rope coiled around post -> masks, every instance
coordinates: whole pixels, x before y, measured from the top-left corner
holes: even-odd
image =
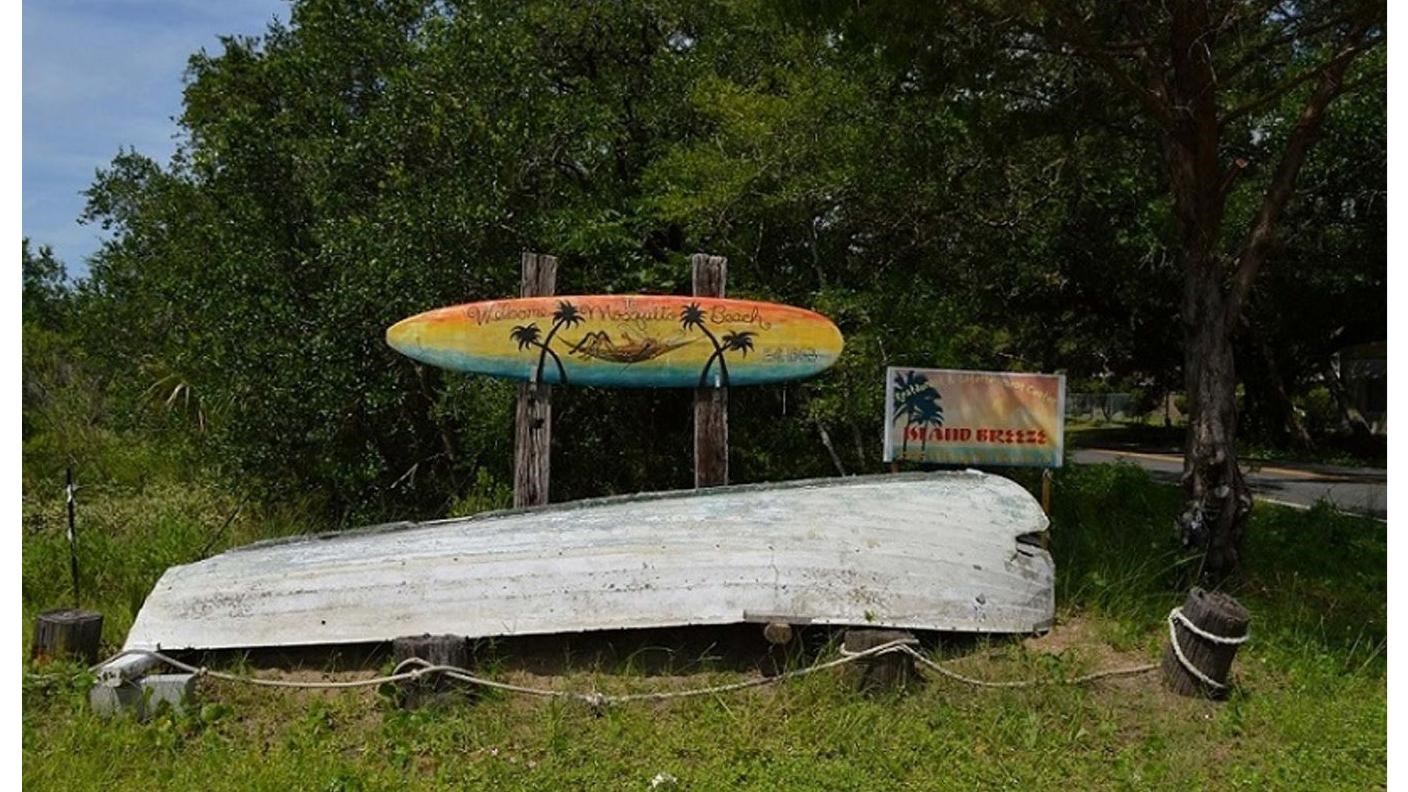
[[[1232,637],[1216,635],[1199,627],[1183,614],[1181,607],[1175,607],[1170,612],[1168,618],[1170,645],[1176,658],[1184,670],[1204,684],[1216,690],[1226,690],[1230,686],[1217,681],[1208,676],[1187,659],[1182,650],[1177,632],[1176,625],[1180,624],[1191,633],[1209,642],[1225,645],[1239,645],[1246,642],[1250,636],[1249,630],[1245,635]]]

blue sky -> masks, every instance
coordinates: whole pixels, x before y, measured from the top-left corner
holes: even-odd
[[[188,56],[200,50],[219,51],[219,35],[263,33],[272,19],[288,20],[286,0],[25,0],[23,7],[23,233],[37,244],[50,244],[73,275],[87,271],[82,261],[99,248],[101,229],[77,223],[85,202],[80,192],[90,186],[96,170],[108,164],[120,148],[130,147],[165,164],[176,146],[183,76]]]

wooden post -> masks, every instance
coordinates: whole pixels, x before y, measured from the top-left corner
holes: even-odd
[[[867,693],[903,689],[918,679],[913,658],[903,653],[895,652],[863,659],[856,662],[861,669],[858,685],[860,692]],[[913,633],[901,630],[873,629],[850,629],[843,634],[843,649],[848,652],[861,652],[896,640],[914,641]]]
[[[1175,621],[1171,638],[1176,639],[1183,658],[1203,675],[1214,681],[1216,685],[1206,684],[1186,668],[1171,643],[1166,647],[1162,664],[1162,674],[1166,687],[1182,695],[1217,699],[1226,697],[1229,672],[1240,644],[1213,641],[1195,633],[1180,621]],[[1195,587],[1190,592],[1181,610],[1183,615],[1201,630],[1212,635],[1234,640],[1244,638],[1248,633],[1250,614],[1238,601],[1223,592],[1208,592]]]
[[[78,659],[89,666],[97,662],[102,632],[103,616],[95,612],[73,608],[47,611],[37,616],[31,657],[40,660],[67,658]]]
[[[1041,478],[1041,504],[1044,513],[1049,517],[1051,513],[1051,505],[1053,482],[1053,473],[1051,468],[1043,468]]]
[[[393,642],[393,658],[397,664],[414,657],[424,660],[434,665],[442,665],[466,668],[469,664],[468,640],[463,636],[455,635],[426,635],[397,637]],[[414,709],[431,702],[467,697],[475,691],[439,674],[427,678],[403,683],[401,689],[400,706],[406,709]]]
[[[551,385],[538,382],[519,383],[517,390],[515,448],[514,463],[514,504],[516,508],[545,505],[549,502],[551,426]],[[526,252],[522,255],[520,297],[550,296],[554,294],[557,265],[556,257]]]
[[[729,479],[728,468],[727,387],[696,389],[694,404],[694,467],[696,488],[726,485]],[[694,296],[723,298],[725,294],[727,258],[696,253],[691,258]]]

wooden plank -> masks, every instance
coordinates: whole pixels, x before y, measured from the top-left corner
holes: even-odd
[[[696,388],[694,403],[694,454],[695,488],[726,485],[729,481],[728,464],[727,387]],[[691,257],[694,296],[721,298],[725,296],[727,261],[724,257],[696,254]]]
[[[198,649],[378,642],[408,634],[451,633],[472,638],[742,622],[847,625],[880,628],[1024,633],[1049,628],[1054,606],[1054,567],[1049,553],[1029,543],[1048,523],[1032,495],[1008,479],[972,471],[823,479],[775,485],[749,485],[612,498],[420,524],[405,524],[253,545],[166,570],[128,633],[128,648]]]
[[[551,385],[541,382],[527,382],[519,385],[517,395],[514,470],[514,507],[544,506],[549,502],[551,430]],[[557,257],[526,252],[522,254],[520,295],[524,297],[550,296],[554,294],[557,266]]]

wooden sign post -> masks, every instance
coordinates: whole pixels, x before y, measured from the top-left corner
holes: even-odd
[[[694,399],[694,479],[696,488],[721,486],[728,484],[728,434],[727,419],[728,387],[703,387],[696,389]],[[725,297],[727,258],[696,253],[691,258],[692,268],[693,294],[698,297]]]
[[[517,388],[516,423],[514,467],[514,508],[545,505],[549,502],[551,428],[551,384],[535,381],[520,383]],[[557,257],[526,252],[522,255],[520,297],[552,296],[555,292]]]

